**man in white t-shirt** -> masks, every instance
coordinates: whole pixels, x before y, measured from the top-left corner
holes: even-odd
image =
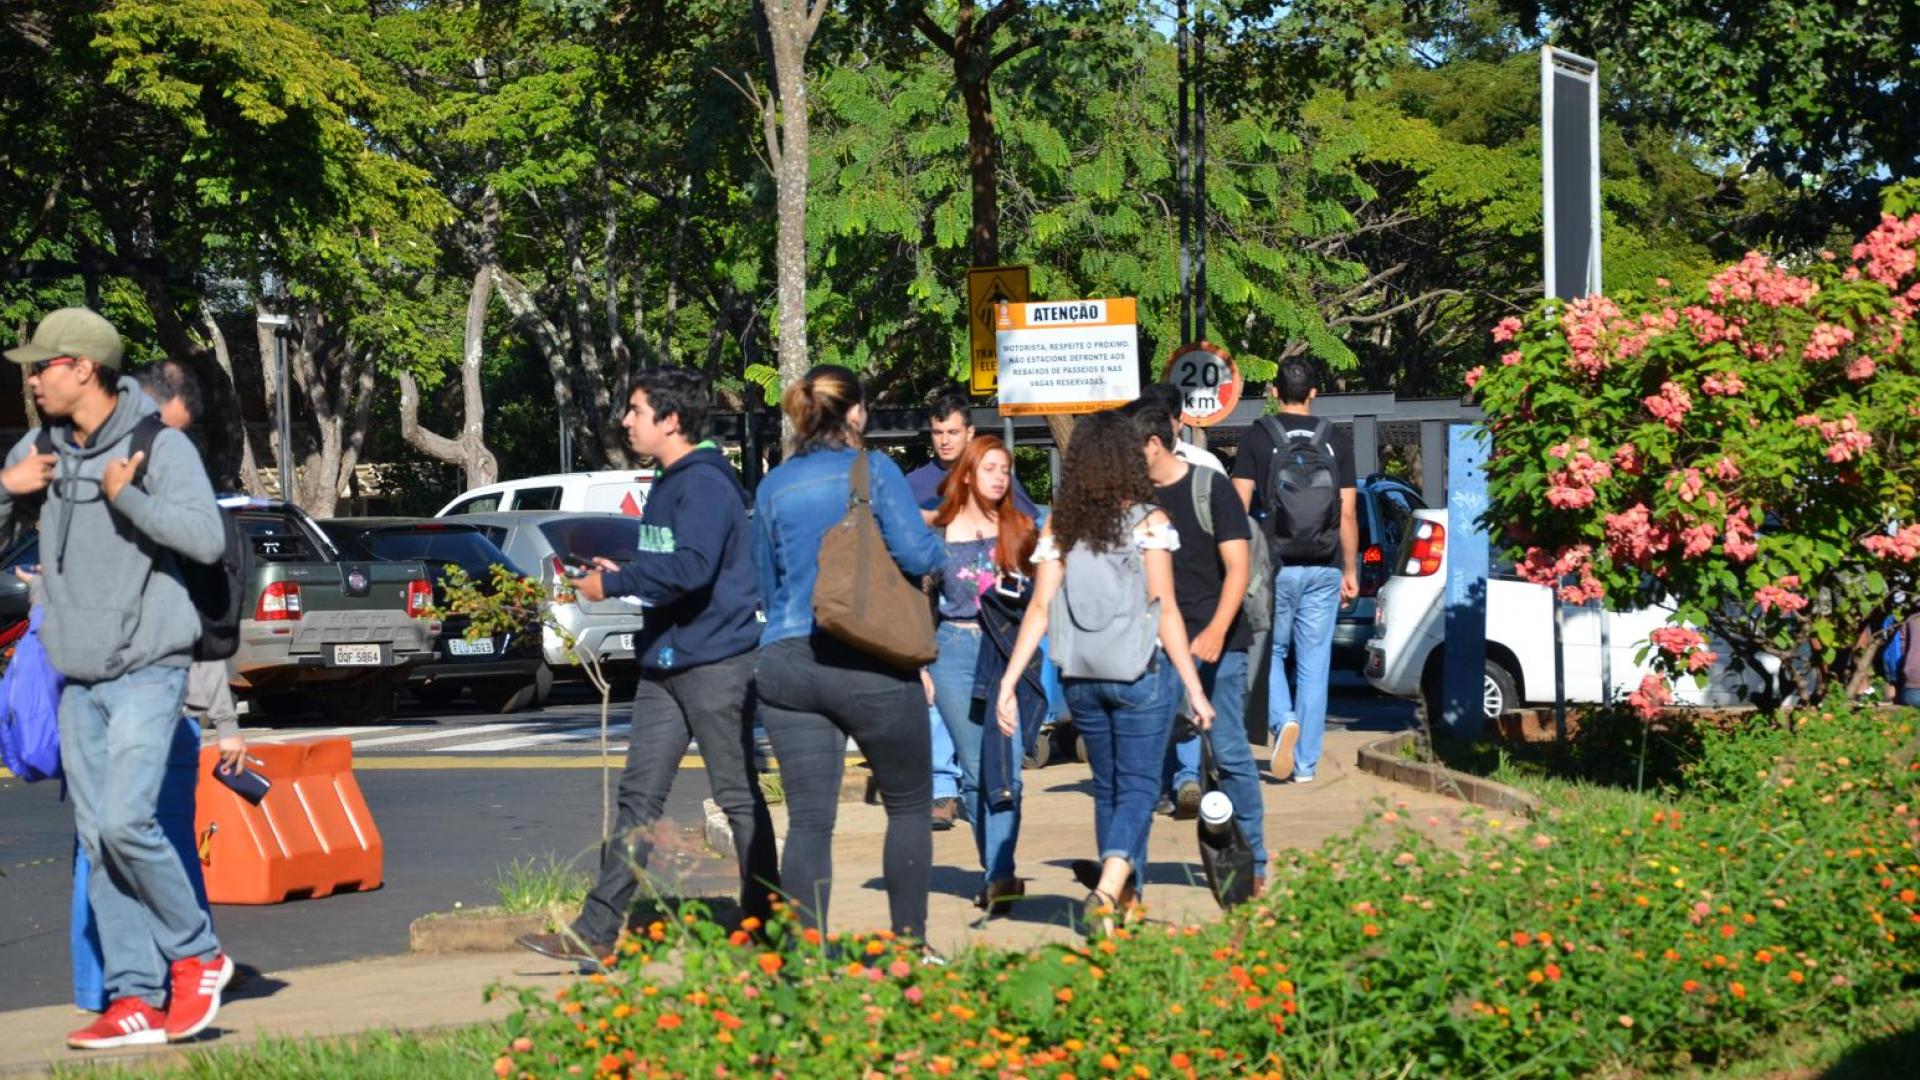
[[[1142,388],[1141,400],[1152,404],[1174,418],[1176,438],[1173,455],[1190,466],[1209,468],[1225,477],[1229,472],[1217,456],[1190,441],[1191,427],[1180,420],[1185,406],[1185,397],[1178,388],[1162,381]]]

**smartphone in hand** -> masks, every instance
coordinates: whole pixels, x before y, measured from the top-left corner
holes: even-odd
[[[217,763],[214,768],[215,779],[253,805],[260,805],[271,788],[272,783],[264,774],[255,770],[252,766],[261,764],[259,759],[248,756],[243,764],[230,768],[223,763]]]

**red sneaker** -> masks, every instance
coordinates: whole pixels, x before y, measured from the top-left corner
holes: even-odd
[[[130,997],[114,1000],[94,1023],[67,1036],[67,1046],[78,1049],[109,1049],[123,1046],[161,1044],[167,1041],[164,1015],[140,999]]]
[[[233,976],[235,966],[225,953],[217,953],[212,959],[204,961],[190,958],[175,961],[171,966],[171,995],[165,1023],[166,1040],[183,1041],[201,1032],[215,1019],[221,1002],[221,993]]]

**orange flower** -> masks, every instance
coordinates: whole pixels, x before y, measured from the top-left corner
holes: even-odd
[[[751,939],[749,934],[743,930],[735,930],[730,934],[728,939],[730,944],[736,946],[741,946],[747,944]]]
[[[669,1031],[677,1029],[684,1023],[683,1019],[679,1014],[667,1013],[660,1016],[655,1023],[658,1030]]]
[[[624,1002],[615,1005],[611,1013],[612,1017],[617,1020],[624,1019],[632,1014],[633,1010],[632,1006]]]
[[[781,970],[784,964],[783,958],[778,954],[767,952],[759,954],[758,963],[761,970],[768,976],[773,976]]]
[[[1548,963],[1544,969],[1544,974],[1548,980],[1557,982],[1562,977],[1562,970],[1556,964]]]
[[[1724,938],[1729,939],[1733,937],[1737,932],[1734,926],[1727,924],[1723,924],[1720,928],[1720,935]]]
[[[727,1030],[737,1030],[743,1023],[740,1019],[721,1009],[715,1009],[712,1013],[714,1020]]]
[[[1531,942],[1531,937],[1527,932],[1521,931],[1516,931],[1511,936],[1512,943],[1517,947],[1527,947]]]
[[[1172,1055],[1170,1062],[1175,1069],[1185,1069],[1191,1067],[1191,1058],[1184,1052],[1177,1052]]]
[[[1362,929],[1363,935],[1370,938],[1378,936],[1380,932],[1379,927],[1372,923],[1366,923]]]
[[[1056,1000],[1062,1003],[1069,1003],[1073,1001],[1074,997],[1074,991],[1069,987],[1062,987],[1055,992],[1055,996]]]
[[[813,927],[808,927],[803,930],[802,935],[804,941],[811,946],[819,946],[822,942],[822,936],[819,930]]]
[[[1790,982],[1796,985],[1802,984],[1805,978],[1802,972],[1796,970],[1790,972],[1788,977]]]
[[[1689,994],[1697,992],[1701,985],[1695,980],[1689,979],[1683,982],[1682,987],[1683,992]]]
[[[1741,982],[1735,981],[1730,983],[1728,989],[1734,998],[1744,1000],[1747,994],[1746,988]]]
[[[740,929],[750,932],[758,929],[762,925],[762,921],[758,917],[748,916],[740,924]]]
[[[1536,985],[1544,981],[1545,977],[1542,972],[1536,969],[1528,972],[1526,977],[1528,982]]]
[[[1769,964],[1773,958],[1772,954],[1767,950],[1763,949],[1755,952],[1754,959],[1757,963],[1763,964]]]
[[[612,1054],[606,1054],[597,1064],[598,1071],[605,1073],[610,1073],[620,1069],[622,1062],[618,1057]]]
[[[1099,1060],[1100,1067],[1110,1072],[1119,1070],[1121,1064],[1118,1058],[1110,1052],[1102,1056]]]

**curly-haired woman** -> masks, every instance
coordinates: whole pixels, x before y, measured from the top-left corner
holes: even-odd
[[[1100,860],[1085,906],[1089,927],[1111,910],[1130,908],[1144,879],[1147,840],[1160,789],[1162,763],[1182,685],[1190,699],[1195,724],[1205,730],[1215,715],[1192,661],[1184,625],[1175,602],[1171,553],[1180,542],[1166,515],[1152,505],[1153,490],[1143,463],[1144,427],[1131,417],[1108,411],[1081,420],[1066,455],[1063,479],[1052,517],[1034,553],[1035,590],[997,696],[996,715],[1003,732],[1017,729],[1016,680],[1054,620],[1073,618],[1076,632],[1102,623],[1081,617],[1095,601],[1108,610],[1138,600],[1158,635],[1142,649],[1102,646],[1098,657],[1056,633],[1053,654],[1062,667],[1068,706],[1086,745],[1094,782],[1096,838]],[[1075,604],[1074,588],[1143,589],[1145,598],[1083,595]],[[1129,619],[1105,624],[1124,637]]]

